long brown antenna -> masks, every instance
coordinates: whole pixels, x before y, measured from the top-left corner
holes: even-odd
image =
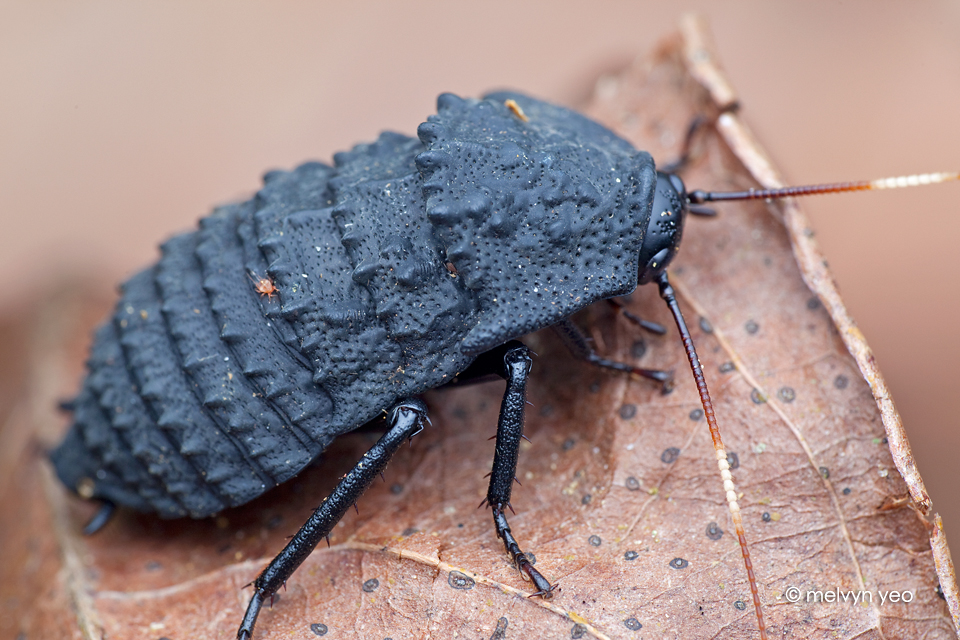
[[[692,204],[701,204],[707,202],[762,199],[772,199],[788,197],[855,191],[900,188],[933,184],[955,180],[960,180],[960,173],[941,172],[894,177],[876,180],[787,187],[775,189],[752,189],[745,191],[723,192],[707,192],[699,189],[688,193],[688,201]]]
[[[757,584],[744,531],[742,517],[725,449],[721,437],[712,401],[693,341],[681,312],[672,287],[669,282],[665,271],[657,279],[661,296],[667,304],[676,322],[698,391],[705,416],[707,420],[720,471],[726,498],[740,546],[756,613],[761,640],[767,640],[766,631]]]

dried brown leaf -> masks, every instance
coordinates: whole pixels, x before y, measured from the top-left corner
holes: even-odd
[[[386,473],[337,528],[329,549],[321,547],[309,558],[258,622],[257,638],[492,638],[648,637],[745,638],[758,637],[745,573],[729,520],[709,438],[676,335],[647,337],[606,308],[594,308],[577,318],[606,355],[648,366],[675,370],[678,386],[666,396],[650,383],[600,372],[574,361],[549,332],[529,336],[536,360],[520,472],[511,525],[544,574],[562,588],[552,601],[525,598],[530,587],[511,566],[486,511],[475,508],[484,496],[502,385],[493,384],[427,394],[433,425],[400,452]],[[756,204],[724,205],[718,219],[690,221],[673,277],[711,385],[728,449],[738,455],[736,478],[770,636],[816,638],[952,638],[957,634],[938,585],[930,535],[949,561],[942,533],[909,497],[919,478],[907,485],[890,454],[882,414],[832,318],[822,291],[812,292],[791,252],[792,212]],[[3,512],[22,514],[0,526],[2,548],[35,548],[32,560],[2,566],[2,602],[28,591],[13,607],[13,630],[32,637],[233,638],[250,592],[243,589],[377,435],[356,432],[335,442],[315,468],[244,507],[205,521],[170,521],[124,512],[99,535],[83,539],[78,532],[93,508],[67,495],[21,437],[17,462],[1,477]],[[602,78],[589,112],[662,160],[672,158],[693,114],[717,112],[716,102],[687,68],[684,40],[677,36],[618,76]],[[725,141],[711,131],[701,139],[695,164],[683,176],[688,185],[722,189],[756,184]],[[62,424],[51,411],[62,384],[33,385],[15,433],[37,425],[48,444]],[[61,348],[75,342],[63,325],[46,328],[36,378],[61,380],[76,363]],[[809,591],[870,591],[872,605],[787,603],[788,587]],[[631,297],[631,311],[669,326],[671,320],[655,292],[646,286]],[[911,592],[910,603],[879,602],[880,592]],[[78,320],[78,313],[47,310],[46,316]]]

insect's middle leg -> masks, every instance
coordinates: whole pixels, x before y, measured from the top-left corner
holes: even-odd
[[[256,620],[263,603],[274,595],[313,550],[321,539],[326,538],[343,516],[382,471],[400,446],[423,428],[423,423],[427,418],[425,405],[420,400],[407,400],[396,405],[389,416],[389,429],[380,439],[346,475],[284,548],[253,582],[254,592],[237,635],[239,640],[246,640],[251,637]]]
[[[485,502],[492,508],[497,535],[501,538],[516,567],[531,579],[537,590],[534,594],[549,599],[554,588],[533,566],[529,559],[522,551],[512,533],[506,518],[505,509],[510,507],[511,490],[516,477],[520,441],[523,436],[524,415],[526,403],[526,384],[532,364],[528,347],[518,342],[511,342],[503,347],[502,374],[507,383],[499,415],[495,454],[488,492]]]

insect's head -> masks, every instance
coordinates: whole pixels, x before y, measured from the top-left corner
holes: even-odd
[[[663,273],[678,251],[680,243],[685,219],[688,212],[686,189],[681,179],[675,174],[658,171],[654,198],[650,216],[639,254],[639,284],[645,284],[654,280]]]
[[[706,216],[716,215],[715,211],[702,205],[708,202],[716,202],[740,200],[771,200],[789,197],[863,190],[886,189],[932,184],[960,179],[960,173],[941,172],[897,177],[867,181],[838,183],[726,192],[709,192],[701,190],[687,191],[681,179],[674,173],[658,171],[655,193],[650,217],[640,250],[638,284],[645,284],[658,279],[662,275],[678,251],[686,215],[691,214]]]

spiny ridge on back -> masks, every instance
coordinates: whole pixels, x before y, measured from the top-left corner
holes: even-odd
[[[259,300],[260,294],[251,286],[252,276],[245,270],[243,249],[238,232],[241,222],[249,223],[251,206],[222,208],[203,221],[197,253],[203,267],[204,285],[220,330],[220,336],[251,385],[250,397],[259,396],[263,401],[262,412],[271,408],[282,424],[279,436],[283,448],[297,453],[276,480],[281,481],[307,464],[320,450],[324,440],[323,427],[329,419],[331,404],[327,393],[312,383],[312,372],[308,363],[296,358],[273,329],[275,323],[265,316]]]
[[[426,197],[426,217],[434,225],[449,258],[481,302],[482,314],[461,345],[466,352],[478,353],[542,326],[547,326],[600,299],[628,292],[636,286],[638,253],[645,229],[640,222],[649,216],[655,173],[652,159],[606,129],[572,111],[512,93],[498,93],[485,100],[464,99],[446,93],[438,98],[438,113],[417,129],[427,152],[417,158]],[[506,104],[509,99],[527,115],[525,120]]]
[[[80,492],[168,516],[204,516],[250,500],[299,472],[337,436],[370,421],[398,402],[451,381],[483,351],[529,331],[549,325],[602,298],[636,287],[638,252],[649,216],[655,176],[652,160],[604,128],[571,111],[516,94],[496,94],[479,101],[446,94],[438,97],[438,112],[419,127],[417,139],[390,132],[335,156],[335,167],[315,162],[264,175],[264,187],[248,202],[219,208],[194,231],[169,240],[157,265],[128,281],[112,322],[98,333],[70,435],[52,455],[62,481]]]

